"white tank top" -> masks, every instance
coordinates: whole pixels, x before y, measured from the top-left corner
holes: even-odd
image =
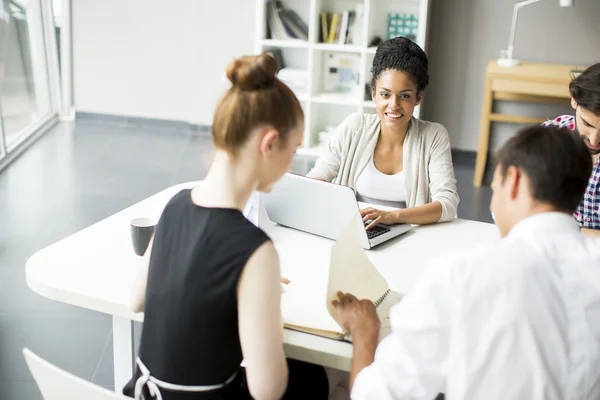
[[[381,172],[377,169],[371,156],[369,162],[358,177],[356,184],[356,190],[359,197],[367,201],[370,199],[386,202],[399,203],[404,203],[406,200],[405,183],[404,170],[394,175],[388,175]]]

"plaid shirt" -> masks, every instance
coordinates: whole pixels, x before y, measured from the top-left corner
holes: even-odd
[[[578,223],[582,228],[586,228],[600,230],[600,157],[596,158],[593,168],[583,199],[575,212],[574,217]],[[554,125],[568,128],[572,130],[576,130],[575,117],[571,116],[560,116],[553,120],[545,122],[544,125]]]

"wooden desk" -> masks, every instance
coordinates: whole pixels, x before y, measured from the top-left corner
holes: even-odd
[[[134,369],[133,321],[143,321],[144,314],[132,312],[130,304],[130,295],[132,286],[142,259],[134,254],[131,246],[129,222],[132,218],[142,216],[158,219],[165,205],[176,192],[195,185],[191,182],[172,187],[39,251],[30,257],[26,264],[26,280],[32,290],[46,298],[113,315],[113,345],[115,389],[119,391],[132,376]],[[418,279],[427,264],[437,256],[452,250],[468,249],[482,241],[499,239],[498,229],[492,224],[457,219],[452,222],[414,228],[408,233],[370,250],[366,254],[389,283],[392,289],[401,293],[408,293]],[[349,371],[352,348],[350,344],[287,329],[284,332],[284,349],[288,357]],[[259,225],[269,234],[276,246],[301,248],[306,251],[330,248],[333,242],[313,235],[275,225],[268,221]],[[282,265],[282,271],[292,279],[304,269],[301,259],[296,265]]]
[[[477,154],[474,181],[475,188],[481,186],[485,170],[488,152],[491,122],[504,122],[520,124],[540,124],[546,120],[539,118],[493,113],[493,104],[494,100],[512,101],[568,105],[571,98],[568,87],[571,80],[571,70],[580,69],[576,66],[526,62],[514,67],[499,67],[495,59],[489,62],[486,71],[484,94],[482,107],[479,143]]]

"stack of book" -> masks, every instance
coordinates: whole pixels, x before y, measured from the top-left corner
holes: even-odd
[[[296,39],[308,41],[308,27],[295,11],[285,8],[280,1],[268,1],[266,10],[267,20],[267,26],[269,34],[269,38],[277,40],[291,40]]]
[[[321,42],[325,43],[338,44],[342,45],[347,44],[358,45],[362,45],[362,40],[363,20],[364,16],[362,3],[357,3],[355,9],[341,12],[333,12],[335,13],[325,12],[321,12]]]

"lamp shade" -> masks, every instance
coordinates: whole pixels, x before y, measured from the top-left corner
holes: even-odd
[[[574,0],[560,0],[560,6],[563,7],[570,7],[574,5]]]

